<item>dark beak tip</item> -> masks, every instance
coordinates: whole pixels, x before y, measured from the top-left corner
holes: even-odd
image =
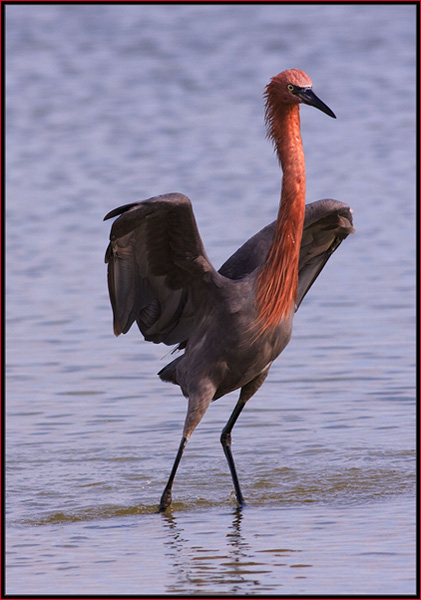
[[[328,116],[334,119],[336,119],[336,115],[335,114],[330,108],[325,105],[321,106],[313,105],[317,108],[322,112]]]
[[[328,107],[323,103],[321,105],[313,104],[314,107],[318,109],[325,114],[330,117],[334,119],[336,119],[337,118],[334,112]]]
[[[306,104],[314,107],[331,117],[336,119],[336,116],[330,108],[321,100],[316,95],[310,87],[303,89],[297,94],[301,101]]]

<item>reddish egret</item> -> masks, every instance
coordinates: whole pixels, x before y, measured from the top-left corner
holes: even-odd
[[[281,198],[277,219],[250,239],[216,272],[209,260],[202,243],[189,199],[180,193],[165,194],[120,207],[108,213],[105,219],[120,216],[112,225],[107,255],[109,292],[114,315],[114,334],[126,333],[135,320],[146,341],[177,346],[185,352],[159,371],[161,380],[177,384],[188,399],[188,407],[181,441],[169,479],[161,498],[159,510],[164,511],[171,505],[173,481],[186,444],[211,402],[239,388],[239,399],[221,434],[221,441],[230,470],[238,504],[242,506],[244,502],[231,450],[231,431],[245,404],[262,385],[273,362],[290,340],[293,316],[306,293],[336,248],[353,231],[351,211],[347,205],[329,198],[305,205],[305,164],[300,132],[299,103],[310,105],[335,118],[334,113],[313,93],[309,77],[303,71],[292,69],[280,73],[271,80],[265,91],[266,105],[265,114],[268,136],[273,142],[283,172]]]

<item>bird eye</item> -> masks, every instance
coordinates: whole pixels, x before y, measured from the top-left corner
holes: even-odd
[[[293,92],[295,88],[295,86],[291,84],[289,84],[288,83],[287,88],[290,92]]]

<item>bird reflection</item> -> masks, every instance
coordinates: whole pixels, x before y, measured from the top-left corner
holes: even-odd
[[[170,571],[173,582],[166,588],[165,593],[213,593],[218,592],[229,593],[250,592],[254,587],[259,585],[260,581],[256,579],[257,574],[252,566],[257,564],[251,562],[251,548],[244,538],[241,531],[241,524],[244,517],[240,508],[236,508],[234,512],[225,537],[225,544],[218,531],[202,531],[200,517],[186,519],[184,525],[180,526],[180,517],[176,518],[173,513],[162,513],[162,519],[163,527],[167,534],[165,542],[167,558],[172,565]],[[186,532],[191,529],[191,534]]]
[[[249,546],[242,537],[241,532],[241,522],[243,518],[243,514],[241,510],[241,507],[237,507],[234,512],[234,517],[232,523],[231,530],[227,534],[228,542],[233,549],[233,551],[237,553],[242,546]]]

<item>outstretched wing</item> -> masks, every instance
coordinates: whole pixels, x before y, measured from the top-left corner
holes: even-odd
[[[302,240],[300,249],[299,272],[296,307],[297,310],[303,299],[325,265],[329,258],[347,236],[355,231],[353,226],[352,211],[348,205],[332,199],[324,199],[306,205],[306,209]]]
[[[330,199],[323,199],[306,205],[299,264],[299,279],[297,297],[297,308],[331,255],[345,238],[354,231],[352,224],[352,211],[346,204]],[[265,227],[241,246],[220,268],[219,273],[231,279],[240,279],[251,273],[263,264],[272,241],[276,222],[275,221]]]
[[[112,226],[105,260],[108,264],[108,287],[114,315],[114,335],[127,332],[135,320],[146,340],[171,345],[186,340],[198,311],[215,297],[219,276],[206,256],[189,199],[181,194],[173,193],[150,198],[141,202],[122,206],[108,213],[104,219],[119,216]]]
[[[228,278],[236,280],[241,279],[250,274],[257,268],[263,264],[273,239],[276,221],[274,221],[255,234],[240,247],[219,269],[219,273]]]

